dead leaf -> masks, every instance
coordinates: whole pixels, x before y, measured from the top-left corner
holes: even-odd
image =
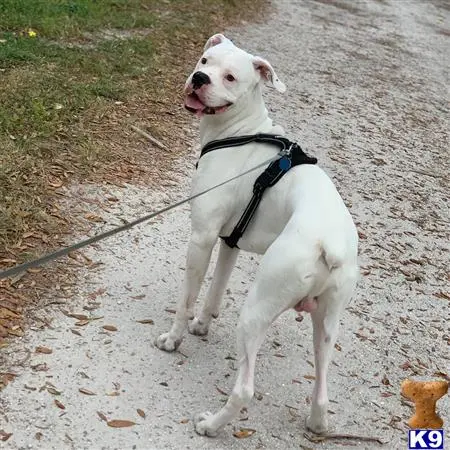
[[[217,386],[215,386],[217,391],[221,394],[225,396],[228,396],[228,393]]]
[[[153,325],[154,323],[155,322],[151,319],[145,319],[143,320],[137,320],[136,322],[143,324],[149,324]]]
[[[108,393],[105,395],[110,396],[118,396],[121,394],[117,391],[113,391],[112,393]]]
[[[253,435],[256,431],[256,430],[248,428],[242,428],[238,431],[234,431],[233,434],[233,436],[240,439],[245,438],[247,438]]]
[[[132,300],[133,299],[139,300],[144,298],[147,296],[144,294],[140,294],[142,295],[131,296]]]
[[[437,377],[441,377],[450,382],[450,377],[449,375],[445,373],[440,371],[437,371],[433,373],[433,376]]]
[[[74,318],[80,321],[84,321],[89,319],[87,315],[81,314],[69,314],[69,318],[70,317]]]
[[[438,298],[450,300],[450,294],[446,293],[442,291],[435,293],[433,293],[434,296]]]
[[[400,367],[400,368],[404,370],[408,370],[408,369],[412,368],[411,362],[407,361],[398,367]]]
[[[336,342],[334,346],[337,351],[341,351],[342,349],[342,347],[337,343]]]
[[[381,395],[381,397],[386,398],[393,396],[395,394],[388,392],[383,392],[379,395]]]
[[[74,324],[77,326],[84,326],[86,325],[91,321],[87,320],[81,320],[77,322]]]
[[[304,375],[303,377],[308,380],[314,380],[316,379],[315,376],[311,375]]]
[[[109,331],[113,332],[118,330],[117,327],[116,327],[112,325],[103,325],[102,328],[108,331]]]
[[[47,347],[42,346],[38,346],[37,348],[36,346],[35,352],[38,353],[47,354],[51,354],[53,350]]]
[[[165,308],[165,311],[169,313],[174,314],[176,313],[176,310],[174,309],[169,308]]]
[[[105,288],[100,288],[95,291],[87,295],[90,300],[95,300],[97,297],[102,295],[107,292]]]
[[[112,420],[107,422],[107,425],[114,428],[118,428],[129,427],[135,425],[136,425],[136,423],[132,421],[126,420]]]
[[[145,419],[146,417],[146,416],[145,412],[141,409],[140,410],[138,407],[137,412],[139,415],[141,417]]]
[[[275,353],[273,356],[281,358],[287,357],[286,356],[280,353]]]
[[[47,364],[45,363],[42,363],[34,365],[31,366],[32,370],[39,372],[44,372],[49,370],[49,368]]]
[[[79,388],[79,392],[85,394],[85,395],[89,395],[91,396],[96,395],[95,393],[87,389],[83,388]]]
[[[40,432],[36,432],[35,434],[35,438],[38,440],[42,440],[41,439],[43,436],[44,435]]]
[[[105,222],[103,218],[100,216],[96,214],[92,213],[88,213],[83,216],[88,220],[92,222]]]
[[[47,388],[46,388],[48,392],[54,395],[59,395],[62,393],[56,389],[55,388],[51,386],[47,386]]]
[[[76,335],[81,336],[83,335],[76,329],[71,329],[71,332]]]
[[[5,442],[11,437],[13,433],[9,433],[5,432],[2,428],[2,430],[0,430],[0,440],[4,442]]]
[[[97,413],[100,419],[103,421],[107,422],[108,420],[105,414],[100,411],[97,411]]]
[[[55,399],[54,402],[57,407],[63,410],[65,410],[65,407],[59,400]]]

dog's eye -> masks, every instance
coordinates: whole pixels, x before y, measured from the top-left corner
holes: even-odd
[[[207,60],[207,59],[203,57],[201,60],[202,65],[203,64],[206,64]]]
[[[235,81],[235,77],[233,75],[229,74],[224,77],[229,81],[231,82]]]

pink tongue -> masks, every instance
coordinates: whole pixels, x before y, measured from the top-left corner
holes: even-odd
[[[205,107],[205,105],[197,98],[191,95],[187,95],[185,99],[185,105],[190,108],[198,110],[203,110]]]

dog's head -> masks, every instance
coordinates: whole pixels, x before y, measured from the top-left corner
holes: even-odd
[[[254,56],[238,48],[222,34],[216,34],[209,39],[204,48],[204,52],[191,75],[187,79],[185,86],[185,108],[199,116],[206,114],[218,114],[226,111],[241,101],[245,101],[245,95],[261,82],[265,82],[281,92],[285,91],[285,86],[279,79],[270,63],[262,58]]]

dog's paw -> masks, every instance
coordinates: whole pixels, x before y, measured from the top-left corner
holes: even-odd
[[[200,321],[196,316],[189,324],[188,327],[189,333],[194,334],[192,335],[204,336],[208,334],[209,326],[209,324],[204,323]]]
[[[321,435],[326,434],[328,430],[328,421],[326,416],[312,414],[306,418],[306,428],[316,434]]]
[[[195,419],[195,430],[199,435],[204,436],[213,437],[217,436],[218,432],[217,428],[212,426],[212,422],[213,414],[209,412],[205,412],[197,415]]]
[[[161,350],[169,352],[171,352],[177,349],[181,343],[182,342],[182,338],[174,338],[170,332],[166,333],[164,333],[159,336],[155,341],[155,346]]]

